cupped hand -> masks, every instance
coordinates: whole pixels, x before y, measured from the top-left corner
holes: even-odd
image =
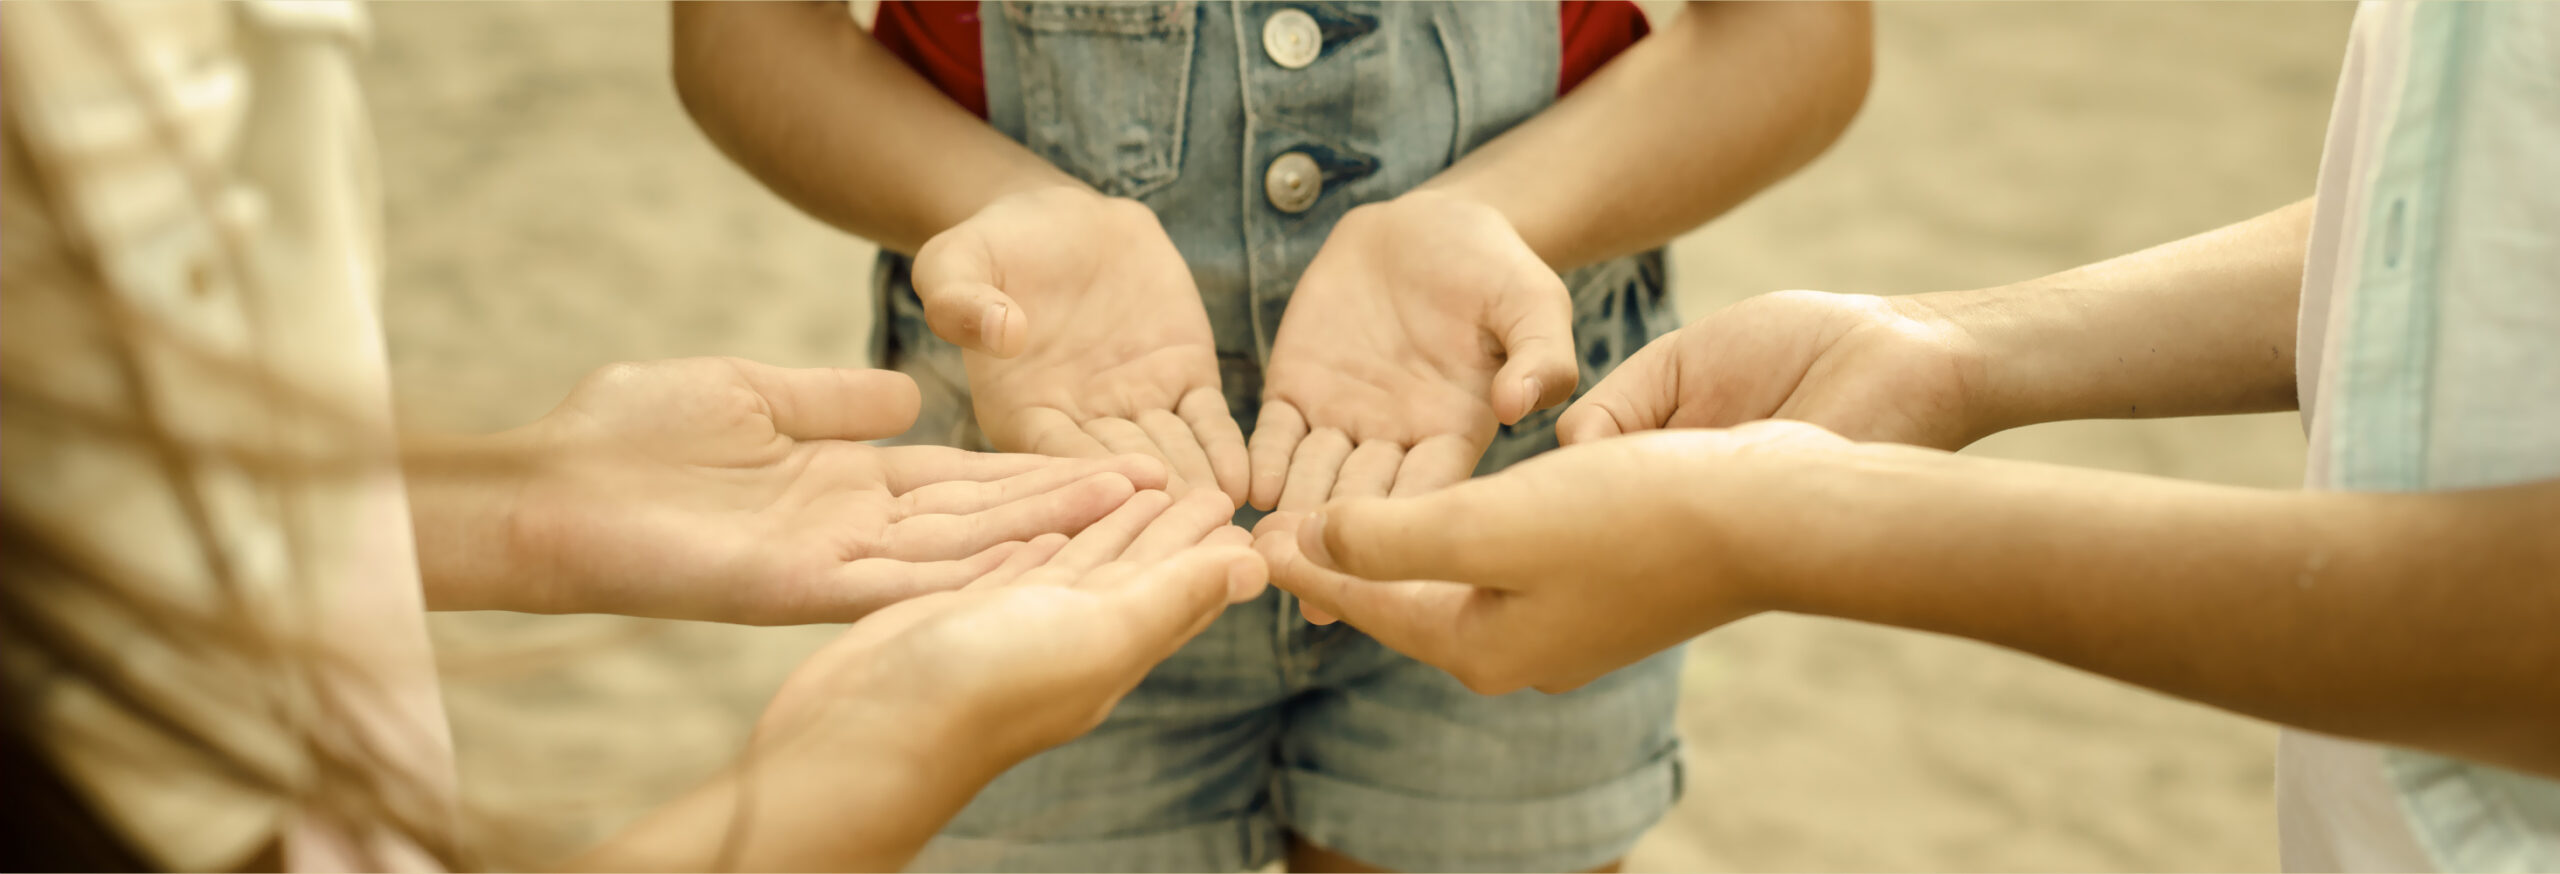
[[[1330,498],[1418,494],[1462,480],[1470,474],[1498,428],[1571,396],[1577,384],[1568,290],[1497,211],[1476,203],[1431,192],[1418,192],[1353,210],[1341,219],[1299,280],[1272,347],[1261,414],[1251,443],[1252,504],[1265,509],[1310,510]]]
[[[909,426],[917,412],[917,389],[907,377],[889,371],[779,368],[744,360],[707,358],[618,365],[591,374],[554,412],[515,435],[536,458],[511,500],[503,538],[514,571],[496,582],[517,587],[512,607],[537,612],[596,612],[761,624],[851,621],[898,600],[959,588],[1030,552],[1035,538],[1081,531],[1166,479],[1160,463],[1135,455],[1078,460],[973,453],[939,447],[877,447],[853,441],[890,437]]]
[[[1497,694],[1528,687],[1566,691],[1718,626],[1768,608],[1749,553],[1753,525],[1785,517],[1778,508],[1807,483],[1797,472],[1859,450],[1836,435],[1802,423],[1767,421],[1732,429],[1655,432],[1554,450],[1493,474],[1421,496],[1334,502],[1317,515],[1277,514],[1256,529],[1257,546],[1270,564],[1273,585],[1298,595],[1313,620],[1335,615],[1386,645],[1451,673],[1475,691]]]
[[[1214,487],[1239,505],[1245,497],[1247,468],[1244,438],[1224,399],[1211,329],[1187,266],[1149,209],[1137,202],[1064,186],[1007,196],[929,241],[914,258],[913,282],[934,333],[967,349],[964,356],[979,423],[996,449],[1069,457],[1100,457],[1128,452],[1156,456],[1172,468],[1174,492]]]
[[[1978,366],[1971,339],[1921,299],[1790,291],[1750,297],[1647,344],[1584,395],[1558,419],[1559,440],[1567,445],[1650,429],[1719,427],[1772,418],[1811,422],[1853,439],[1956,449],[1995,430],[1968,417],[1965,388]]]
[[[827,728],[829,721],[848,714],[888,714],[938,754],[983,757],[987,774],[1089,731],[1156,665],[1213,622],[1227,604],[1249,600],[1261,592],[1267,573],[1246,532],[1228,523],[1233,508],[1218,493],[1202,490],[1177,500],[1158,490],[1143,493],[1074,537],[1047,534],[965,589],[907,600],[863,620],[813,656],[784,683],[758,726],[759,741]]]

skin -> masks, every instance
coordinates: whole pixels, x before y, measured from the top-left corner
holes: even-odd
[[[618,365],[590,374],[556,410],[531,425],[491,437],[449,439],[408,447],[405,467],[429,608],[565,613],[592,612],[757,624],[849,622],[891,603],[968,584],[1005,564],[1041,535],[1075,533],[1167,480],[1161,464],[1143,456],[1067,459],[970,453],[941,447],[879,447],[856,442],[893,436],[913,423],[917,390],[904,374],[870,370],[780,368],[740,359],[707,358]]]
[[[1243,530],[1225,523],[1230,508],[1212,491],[1177,502],[1157,490],[1143,494],[1071,539],[1048,534],[965,588],[905,600],[856,623],[788,677],[760,720],[747,755],[735,767],[568,863],[567,870],[900,870],[986,783],[1016,762],[1091,730],[1152,667],[1214,621],[1225,605],[1258,596],[1266,575]]]
[[[1225,605],[1258,596],[1266,573],[1222,492],[1201,489],[1180,500],[1161,490],[1167,471],[1144,455],[1079,460],[859,444],[904,430],[916,415],[916,388],[902,375],[884,371],[779,368],[737,359],[691,359],[609,367],[587,378],[552,414],[516,432],[409,447],[406,464],[428,597],[433,608],[598,612],[743,622],[859,621],[793,672],[770,704],[737,765],[567,865],[571,870],[897,870],[988,781],[1022,759],[1088,731],[1155,665],[1212,622]]]
[[[2560,776],[2560,640],[2547,633],[2560,619],[2560,543],[2546,534],[2560,511],[2560,480],[2465,492],[2385,494],[2253,490],[1976,458],[1862,440],[1893,439],[1952,446],[2015,424],[2080,416],[2239,412],[2291,405],[2291,339],[2307,225],[2299,203],[2230,228],[2017,286],[1882,302],[1800,294],[1750,300],[1658,341],[1566,414],[1573,447],[1425,497],[1351,500],[1267,523],[1257,539],[1281,588],[1484,691],[1567,688],[1733,620],[1773,609],[1867,621],[1982,640],[2202,703],[2305,728]],[[1720,425],[1777,414],[1807,419]]]
[[[1549,108],[1397,200],[1359,207],[1338,223],[1299,281],[1266,369],[1265,409],[1250,447],[1214,395],[1219,384],[1196,291],[1172,247],[1142,205],[1100,197],[969,115],[862,33],[839,4],[684,4],[674,8],[674,75],[687,108],[715,143],[767,185],[814,216],[895,250],[916,252],[915,285],[933,332],[967,350],[976,410],[998,448],[1078,456],[1138,452],[1165,461],[1177,492],[1214,486],[1236,504],[1308,508],[1337,496],[1414,494],[1465,479],[1498,426],[1569,398],[1578,384],[1562,270],[1654,246],[1728,208],[1807,162],[1838,136],[1863,100],[1869,72],[1868,12],[1863,5],[1696,4]],[[1308,854],[1309,870],[1345,869]]]

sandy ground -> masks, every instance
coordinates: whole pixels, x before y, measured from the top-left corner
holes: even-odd
[[[370,71],[392,223],[390,335],[403,412],[413,426],[494,430],[538,417],[586,370],[616,360],[717,353],[798,365],[858,363],[868,322],[863,281],[871,249],[794,213],[721,159],[680,114],[665,73],[665,9],[645,4],[390,4],[377,7],[378,40]],[[2349,9],[2339,4],[1901,4],[1880,9],[1878,80],[1863,118],[1815,167],[1676,245],[1680,300],[1691,317],[1759,291],[1796,287],[1907,293],[2021,279],[2245,217],[2308,193]],[[1686,800],[1633,856],[1635,869],[2239,870],[2272,868],[2270,728],[1967,642],[1793,617],[1761,617],[1694,644],[1681,720],[1690,744]],[[727,761],[777,680],[832,629],[751,629],[593,617],[448,616],[435,619],[468,797],[537,863],[603,835]],[[1969,452],[2269,487],[2296,482],[2303,443],[2291,415],[2198,421],[2074,423],[2001,434]]]

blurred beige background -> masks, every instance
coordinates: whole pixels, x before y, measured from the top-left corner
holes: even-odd
[[[682,116],[666,76],[666,9],[655,4],[380,4],[370,76],[391,218],[390,336],[403,414],[413,426],[496,430],[538,417],[586,370],[615,360],[730,353],[789,365],[859,364],[868,322],[864,283],[871,248],[797,215],[720,158]],[[1679,297],[1690,318],[1752,293],[1795,286],[1901,294],[2026,278],[2246,217],[2308,194],[2350,8],[2342,4],[1958,4],[1881,7],[1877,81],[1864,115],[1835,150],[1811,169],[1676,245]],[[1721,630],[1693,646],[1682,719],[1690,745],[1686,800],[1631,860],[1636,869],[2244,870],[2273,868],[2270,728],[1971,643],[1776,615]],[[599,837],[727,762],[780,677],[833,629],[748,629],[614,617],[437,616],[467,795],[537,862]],[[2291,415],[2199,421],[2070,423],[1999,435],[1970,452],[2277,488],[2296,483],[2303,441]]]

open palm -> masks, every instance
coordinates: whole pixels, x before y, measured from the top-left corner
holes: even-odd
[[[1212,332],[1187,266],[1146,206],[1069,187],[1007,197],[929,242],[915,259],[915,285],[936,333],[963,346],[977,418],[995,448],[1073,458],[1135,453],[1155,456],[1172,467],[1174,490],[1219,488],[1240,504],[1245,489],[1245,442],[1223,399]]]
[[[560,407],[523,433],[539,459],[514,497],[507,539],[534,588],[533,609],[551,612],[597,612],[766,624],[850,621],[897,600],[960,587],[988,573],[1042,534],[1076,532],[1124,504],[1137,489],[1162,484],[1161,465],[1131,456],[1074,461],[1023,455],[989,455],[939,447],[877,447],[853,441],[892,436],[911,424],[919,401],[905,376],[885,371],[779,368],[736,359],[689,359],[609,367],[584,380]]]
[[[1263,509],[1310,510],[1330,498],[1417,493],[1465,479],[1501,425],[1571,396],[1579,375],[1572,358],[1569,297],[1560,279],[1488,208],[1436,196],[1413,193],[1399,200],[1357,208],[1341,220],[1299,281],[1275,341],[1267,374],[1263,410],[1253,438],[1251,501]]]

